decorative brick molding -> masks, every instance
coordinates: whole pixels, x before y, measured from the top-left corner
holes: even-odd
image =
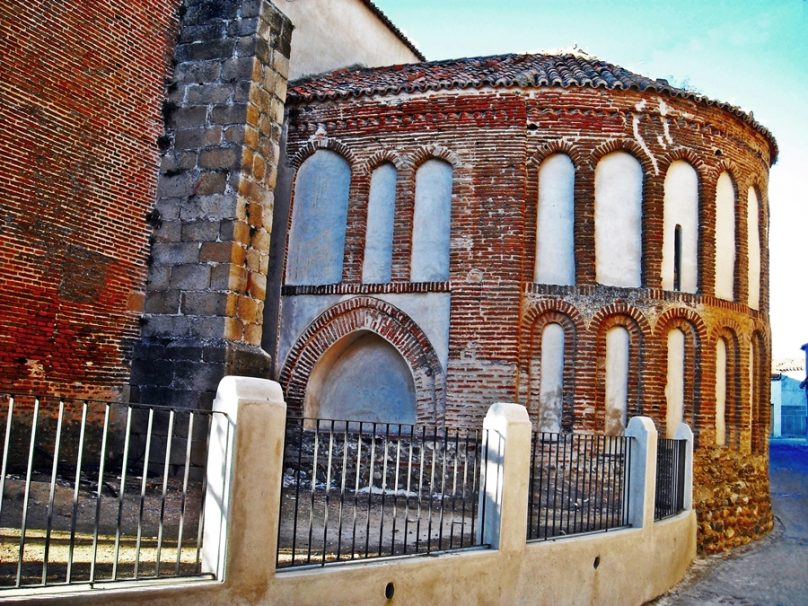
[[[527,159],[528,166],[531,167],[539,168],[542,162],[550,156],[556,154],[563,154],[568,156],[576,168],[583,166],[586,161],[581,154],[581,150],[571,142],[567,140],[557,140],[542,145],[532,154]]]
[[[411,160],[408,156],[393,150],[381,150],[376,152],[360,163],[358,168],[357,173],[368,176],[372,174],[373,170],[385,163],[391,163],[399,171],[412,166]]]
[[[366,295],[373,294],[399,294],[422,293],[447,293],[451,291],[451,286],[449,282],[389,282],[391,283],[368,284],[346,283],[322,285],[287,285],[282,287],[282,295],[287,296],[303,295],[362,294]]]
[[[438,159],[446,161],[456,169],[462,166],[461,160],[457,153],[443,146],[432,143],[419,148],[409,154],[410,164],[415,171],[422,164],[430,159]]]
[[[316,135],[308,142],[297,150],[289,159],[289,164],[296,169],[300,168],[304,161],[319,150],[324,149],[334,151],[343,157],[351,167],[352,172],[357,163],[356,158],[350,148],[340,141],[326,135],[325,130],[321,133]]]
[[[343,337],[357,331],[370,331],[387,340],[404,358],[412,371],[415,389],[417,423],[443,423],[445,411],[444,386],[444,373],[436,354],[427,336],[409,316],[395,306],[376,298],[361,296],[334,305],[318,316],[301,334],[287,356],[280,374],[280,382],[284,389],[289,408],[298,414],[302,414],[307,383],[316,364],[327,350]]]
[[[134,400],[189,406],[209,406],[222,375],[267,376],[270,360],[260,347],[275,185],[291,36],[291,22],[267,0],[242,0],[227,3],[205,0],[186,4],[175,54],[176,66],[164,107],[166,134],[160,139],[165,149],[158,179],[157,199],[152,216],[154,227],[141,339],[135,348],[132,379]]]
[[[592,151],[589,157],[589,162],[593,169],[597,167],[598,162],[605,156],[611,153],[618,152],[624,152],[630,154],[640,163],[643,168],[643,180],[645,184],[654,177],[660,175],[659,166],[657,163],[651,161],[648,156],[648,152],[642,148],[636,140],[632,139],[610,139],[596,146]]]

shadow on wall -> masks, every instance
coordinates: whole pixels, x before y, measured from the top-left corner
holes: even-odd
[[[309,417],[411,424],[416,423],[415,387],[411,370],[403,357],[389,342],[371,331],[359,330],[343,337],[330,347],[316,365],[308,382],[304,405],[304,416]]]

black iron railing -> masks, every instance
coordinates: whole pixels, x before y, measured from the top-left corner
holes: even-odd
[[[663,519],[677,514],[684,510],[685,477],[686,465],[687,440],[659,438],[657,448],[656,487],[655,498],[655,520]]]
[[[479,479],[486,446],[479,431],[396,424],[288,418],[286,426],[277,564],[279,568],[333,563],[382,557],[418,555],[481,545],[481,518],[484,514],[479,505]]]
[[[629,474],[632,438],[582,434],[535,432],[532,442],[527,540],[545,540],[589,532],[610,530],[629,526],[628,495],[630,478]]]
[[[204,477],[210,421],[213,413],[144,405],[0,394],[2,462],[0,472],[0,588],[102,583],[138,579],[197,576],[201,574],[200,554],[205,490]]]

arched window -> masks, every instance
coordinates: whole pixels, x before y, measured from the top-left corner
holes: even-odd
[[[420,166],[416,173],[415,202],[413,225],[411,263],[411,282],[447,281],[449,277],[449,253],[451,218],[452,166],[443,160],[431,159]]]
[[[683,421],[685,377],[685,333],[679,329],[673,329],[668,332],[667,345],[667,381],[665,391],[667,407],[666,412],[666,436],[672,439],[679,424]]]
[[[759,216],[759,202],[756,190],[749,187],[748,194],[747,221],[748,255],[748,306],[754,309],[759,309],[760,297],[760,276],[761,272],[760,261],[761,250],[760,241]]]
[[[691,165],[683,161],[675,161],[670,166],[667,172],[664,185],[664,211],[662,273],[662,288],[668,290],[676,290],[693,293],[697,291],[698,269],[698,175]]]
[[[298,171],[295,185],[293,214],[289,238],[286,277],[287,284],[300,285],[335,284],[341,282],[342,274],[348,199],[351,175],[350,166],[339,154],[329,150],[319,150],[303,162]]]
[[[564,365],[564,352],[565,338],[564,331],[561,325],[556,323],[550,323],[542,330],[541,351],[539,425],[539,431],[556,433],[561,431],[564,389],[563,383]]]
[[[734,289],[736,254],[735,217],[735,189],[731,178],[728,173],[723,172],[717,181],[716,190],[715,252],[715,296],[730,301],[734,299]]]
[[[715,361],[716,368],[715,381],[715,419],[716,445],[726,445],[726,414],[727,392],[727,346],[726,342],[723,338],[719,338],[716,342]]]
[[[390,343],[373,332],[361,330],[346,335],[329,348],[317,363],[312,371],[305,393],[304,412],[307,417],[331,419],[413,424],[416,420],[415,388],[412,373],[406,361]]]
[[[623,152],[614,152],[603,157],[598,163],[595,174],[595,225],[596,281],[605,285],[628,287],[641,287],[642,239],[642,205],[643,173],[641,164],[630,154]]]
[[[363,268],[363,283],[385,283],[390,281],[391,277],[393,230],[395,210],[397,170],[391,163],[385,163],[375,169],[372,174],[370,184]]]
[[[619,435],[625,430],[628,395],[630,335],[627,329],[621,326],[614,326],[606,332],[606,362],[605,395],[606,416],[605,431],[607,435]]]
[[[536,251],[534,273],[534,282],[548,284],[571,285],[575,283],[574,228],[574,190],[575,168],[570,158],[563,154],[554,154],[543,161],[539,171],[538,201],[536,235]]]

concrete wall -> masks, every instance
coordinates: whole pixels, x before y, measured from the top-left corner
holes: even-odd
[[[368,205],[368,211],[362,279],[363,283],[387,283],[391,279],[393,234],[395,215],[395,196],[397,172],[394,166],[389,162],[381,165],[374,170],[371,178]]]
[[[351,169],[343,157],[331,150],[319,150],[300,165],[295,187],[295,204],[289,237],[286,273],[286,283],[294,285],[303,284],[331,284],[341,282]]]
[[[715,253],[715,293],[717,297],[728,300],[734,300],[735,263],[736,265],[735,188],[729,175],[727,172],[721,174],[716,185]]]
[[[552,604],[641,604],[668,590],[682,578],[695,554],[695,513],[691,510],[659,523],[652,522],[655,487],[656,429],[649,418],[633,418],[628,429],[635,442],[629,503],[634,528],[552,541],[526,543],[531,426],[525,408],[516,404],[498,403],[491,406],[484,423],[489,435],[484,498],[488,507],[482,535],[492,548],[426,557],[409,558],[276,573],[275,562],[285,410],[279,386],[271,381],[226,377],[221,383],[213,409],[228,413],[214,426],[205,515],[204,569],[217,575],[219,582],[203,581],[171,584],[142,582],[125,587],[79,591],[62,589],[48,597],[49,590],[20,592],[8,602],[25,601],[36,595],[45,603],[76,604],[139,604],[179,606],[205,604]],[[681,434],[692,436],[685,427]]]
[[[750,187],[748,191],[747,220],[748,262],[748,304],[751,309],[759,309],[760,303],[761,248],[759,222],[759,202],[756,190]]]
[[[358,64],[370,67],[415,62],[420,59],[362,0],[273,0],[274,4],[290,19],[295,27],[294,34],[295,41],[290,58],[289,77],[294,79],[343,67]]]
[[[536,234],[536,255],[534,273],[534,282],[548,284],[571,285],[575,283],[574,212],[574,194],[575,168],[569,156],[562,154],[554,154],[543,161],[539,170],[539,189]]]
[[[691,165],[683,161],[674,161],[668,169],[664,184],[664,216],[662,272],[662,288],[674,291],[675,231],[678,225],[681,231],[679,266],[679,291],[697,293],[698,281],[698,244],[699,224],[698,175]]]
[[[412,424],[416,422],[415,390],[412,373],[403,357],[388,341],[370,331],[356,331],[339,340],[321,357],[311,374],[304,403],[304,414],[308,417],[330,419],[346,419],[363,421]]]
[[[446,281],[449,277],[449,262],[451,222],[452,176],[452,165],[440,160],[430,159],[417,169],[415,183],[415,204],[413,222],[411,268],[410,282]]]
[[[641,286],[642,270],[642,227],[643,173],[641,164],[627,152],[614,152],[607,155],[598,162],[595,175],[595,236],[596,280],[601,284],[614,286],[637,287]]]

